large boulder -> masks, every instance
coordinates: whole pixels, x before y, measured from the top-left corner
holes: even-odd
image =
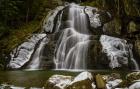
[[[106,87],[105,81],[104,81],[103,77],[99,74],[97,74],[95,78],[96,80],[96,84],[98,89],[105,89]]]
[[[87,72],[83,72],[81,73],[77,76],[74,78],[71,76],[58,75],[54,75],[48,79],[47,83],[45,85],[45,89],[95,89],[96,86],[95,85],[93,81],[93,77],[91,73]]]
[[[68,76],[58,75],[53,75],[53,76],[49,78],[45,85],[45,89],[68,89],[66,87],[70,84],[73,78],[72,76]]]
[[[108,36],[106,35],[102,35],[100,39],[100,41],[102,45],[102,50],[104,54],[105,52],[108,57],[108,60],[110,60],[109,65],[109,67],[113,69],[113,68],[117,68],[119,67],[123,68],[128,66],[128,61],[130,60],[129,57],[130,52],[131,48],[130,50],[130,45],[128,44],[126,40],[115,37]]]
[[[93,82],[93,77],[91,73],[87,72],[83,72],[81,73],[76,77],[74,79],[67,88],[68,89],[95,89],[95,86]]]
[[[98,10],[97,8],[89,7],[91,6],[86,6],[85,11],[87,14],[89,18],[90,26],[92,30],[91,30],[94,34],[97,33],[102,33],[101,29],[103,25],[104,24],[110,21],[112,18],[111,14],[109,12],[102,10]]]

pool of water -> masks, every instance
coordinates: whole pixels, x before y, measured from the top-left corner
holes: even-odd
[[[78,71],[64,70],[33,70],[35,71],[29,70],[22,70],[17,71],[0,71],[0,84],[7,84],[16,86],[25,87],[36,87],[40,88],[44,86],[44,85],[48,79],[50,77],[55,74],[67,75],[74,76],[78,75],[79,73],[83,71],[83,70]],[[117,71],[103,70],[97,71],[99,70],[87,70],[94,74],[99,74],[97,73],[104,74],[108,74],[113,72],[114,73],[119,73],[123,76],[126,76],[127,73],[131,71]]]
[[[78,72],[68,72],[64,71],[66,72],[62,71],[49,70],[45,71],[47,70],[40,70],[30,71],[25,70],[21,71],[0,71],[0,84],[6,84],[4,83],[17,86],[26,87],[43,87],[45,83],[48,79],[48,78],[54,74],[70,75],[74,76],[78,74]]]

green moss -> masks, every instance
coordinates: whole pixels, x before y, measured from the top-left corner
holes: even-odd
[[[19,44],[24,41],[24,39],[31,35],[31,34],[39,29],[38,27],[39,25],[39,21],[33,21],[23,26],[18,29],[14,29],[10,30],[9,35],[6,36],[1,39],[0,42],[1,45],[0,48],[3,54],[4,53],[8,53]]]
[[[5,56],[9,54],[13,49],[24,41],[27,40],[25,39],[32,35],[32,33],[37,32],[41,31],[40,30],[40,28],[39,24],[40,26],[40,21],[32,21],[22,26],[17,29],[10,29],[7,35],[4,35],[0,40],[0,45],[1,43],[0,48],[0,68],[4,69],[3,68],[4,66],[5,65],[7,60],[5,60]]]
[[[105,82],[100,74],[97,74],[96,77],[96,84],[98,89],[105,89],[106,85],[105,87]]]
[[[89,6],[96,7],[97,5],[98,4],[94,1],[90,2],[84,2],[80,4],[83,6]]]

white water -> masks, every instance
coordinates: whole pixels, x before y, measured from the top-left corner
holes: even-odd
[[[131,61],[133,62],[135,66],[135,70],[139,70],[139,66],[135,59],[134,59],[132,50],[133,46],[134,45],[129,45],[129,49]]]
[[[56,69],[85,69],[87,68],[86,61],[87,54],[88,50],[89,39],[89,35],[86,34],[89,34],[87,22],[87,18],[85,13],[84,12],[84,7],[79,6],[74,4],[71,4],[69,10],[69,17],[67,21],[68,22],[70,22],[66,25],[70,26],[68,28],[64,29],[59,38],[56,49],[56,54],[54,58],[55,66],[56,64]]]
[[[40,64],[41,60],[40,61],[41,58],[42,50],[44,47],[46,43],[47,45],[48,40],[47,42],[47,38],[44,38],[38,46],[38,47],[33,55],[33,56],[30,63],[28,64],[27,69],[32,69],[30,70],[36,69],[34,70],[39,69]]]
[[[29,61],[35,49],[35,47],[39,41],[45,37],[47,35],[45,34],[37,34],[33,35],[30,39],[27,40],[29,41],[25,42],[17,47],[11,54],[11,59],[9,65],[8,63],[8,67],[18,69],[16,68],[21,68],[23,65]]]
[[[132,60],[133,64],[134,62],[135,68],[137,71],[139,68],[138,64],[133,57],[132,49],[133,48],[129,46],[131,45],[126,42],[128,41],[118,38],[105,35],[102,35],[100,39],[100,41],[102,45],[103,48],[102,49],[103,52],[107,54],[108,58],[110,61],[109,66],[112,68],[121,67],[123,65],[128,65],[128,61],[131,60]]]
[[[71,4],[65,7],[61,6],[56,8],[56,9],[51,11],[44,21],[43,27],[45,32],[49,32],[50,33],[54,32],[53,35],[57,34],[57,31],[59,34],[59,36],[57,35],[57,44],[53,44],[56,45],[54,54],[55,53],[53,61],[54,61],[56,70],[63,70],[67,69],[71,70],[82,70],[87,69],[87,62],[89,54],[88,53],[88,49],[91,42],[93,36],[90,30],[95,30],[93,29],[88,30],[88,26],[95,28],[101,27],[102,23],[100,18],[100,14],[96,13],[99,9],[87,6],[86,7],[77,5],[75,4]],[[16,68],[14,69],[20,68],[29,62],[27,66],[24,68],[31,69],[40,69],[39,67],[41,62],[45,60],[46,62],[47,58],[43,60],[40,55],[43,54],[43,49],[47,49],[43,47],[45,47],[46,43],[48,43],[47,38],[43,38],[47,35],[45,34],[39,34],[39,35],[31,37],[27,42],[25,42],[15,49],[11,55],[11,60],[9,64],[7,65],[11,68]],[[112,68],[121,67],[123,67],[123,64],[127,66],[129,61],[128,60],[132,61],[135,67],[135,70],[139,70],[139,66],[137,62],[135,60],[133,56],[132,50],[132,46],[131,45],[127,43],[127,41],[122,39],[105,35],[101,35],[100,41],[103,47],[102,51],[108,56],[108,60],[110,60],[109,66]],[[66,21],[63,21],[63,14],[65,17],[67,10],[66,8],[69,8],[68,17],[68,19],[66,15]],[[67,28],[63,28],[65,27],[65,24]],[[43,39],[41,42],[39,40]],[[57,21],[54,19],[57,18]],[[53,23],[56,21],[56,24]],[[48,36],[49,38],[49,34],[47,34]],[[38,45],[37,49],[36,45]],[[44,66],[47,66],[47,62],[46,65]]]
[[[50,34],[53,30],[55,24],[54,23],[55,18],[59,12],[60,11],[64,8],[64,6],[60,6],[55,9],[50,11],[46,18],[45,19],[43,24],[43,28],[46,32],[50,32]],[[61,20],[61,17],[60,18]]]

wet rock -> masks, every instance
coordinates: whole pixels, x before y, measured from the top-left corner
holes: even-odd
[[[126,77],[127,80],[129,84],[130,84],[135,81],[140,79],[140,72],[131,72],[133,73],[129,73]]]
[[[128,26],[128,33],[131,33],[137,31],[136,25],[135,22],[131,21]]]
[[[40,64],[40,68],[47,69],[53,69],[54,67],[54,62],[53,62],[55,47],[55,43],[56,43],[54,39],[55,39],[54,35],[50,34],[47,35],[47,36],[49,40],[47,44],[46,44],[42,50],[41,55],[40,53],[41,59],[40,57],[41,63]]]
[[[88,64],[88,68],[91,69],[103,69],[101,68],[105,69],[109,68],[108,65],[109,61],[107,60],[107,56],[106,55],[102,53],[102,46],[100,42],[98,41],[99,39],[99,38],[96,40],[91,41],[90,46],[88,52],[89,50],[89,54],[87,62]]]
[[[95,78],[96,80],[96,84],[98,89],[105,89],[106,87],[106,86],[105,82],[100,74],[97,74]]]
[[[54,75],[51,77],[49,79],[45,85],[45,89],[95,89],[96,86],[95,85],[93,81],[93,77],[91,73],[87,72],[83,72],[81,73],[77,76],[74,78],[71,76],[56,75]]]
[[[36,47],[40,42],[40,41],[46,37],[46,34],[37,34],[33,35],[30,39],[26,40],[28,41],[23,43],[13,50],[10,55],[11,55],[11,59],[8,65],[9,68],[16,69],[20,68],[29,61],[33,53],[36,48]]]
[[[118,38],[105,35],[102,35],[100,39],[100,41],[102,45],[102,50],[104,54],[105,52],[108,57],[108,60],[110,60],[109,67],[111,68],[124,67],[128,65],[129,58],[129,54],[131,53],[129,53],[131,49],[129,51],[130,46],[129,48],[129,44],[127,44],[127,41],[123,39]]]
[[[113,73],[109,75],[102,75],[103,78],[106,82],[115,80],[116,79],[121,79],[121,77],[119,73]]]
[[[116,19],[114,19],[111,21],[105,24],[104,24],[103,28],[103,32],[106,34],[111,35],[121,35],[121,30],[122,26],[121,25],[121,21],[120,20],[115,18]]]
[[[116,89],[116,87],[120,85],[122,82],[122,80],[119,73],[113,73],[109,75],[102,75],[102,77],[106,83],[106,89]]]
[[[83,72],[81,73],[76,77],[74,79],[67,88],[68,89],[95,89],[95,84],[93,82],[93,77],[91,73],[87,72]]]
[[[90,22],[90,26],[94,28],[97,28],[102,26],[102,24],[101,24],[99,16],[100,14],[94,12],[98,12],[96,11],[99,9],[91,7],[86,7],[85,11],[87,14],[89,18]]]
[[[46,17],[44,21],[43,26],[44,31],[48,33],[52,33],[55,25],[54,23],[55,19],[60,11],[65,7],[62,6],[60,6],[55,9],[49,12],[49,13]]]
[[[136,82],[130,86],[129,85],[129,89],[140,89],[140,81],[138,82]]]
[[[68,76],[58,75],[52,75],[54,76],[50,77],[45,85],[45,89],[68,89],[66,87],[70,84],[73,78],[72,76]]]
[[[100,10],[102,11],[98,11],[97,14],[99,14],[99,18],[102,24],[104,24],[110,21],[111,21],[112,17],[110,13],[106,11]]]
[[[135,49],[135,54],[139,61],[140,57],[140,39],[136,39],[138,40],[135,40],[134,51]]]
[[[113,88],[117,89],[116,88],[122,81],[122,79],[114,79],[116,80],[108,81],[106,85],[107,89],[115,89]]]
[[[97,28],[101,27],[102,25],[111,20],[111,18],[112,18],[110,13],[106,11],[101,11],[100,9],[100,11],[96,8],[91,7],[87,6],[85,10],[85,11],[88,15],[90,22],[91,27],[96,29]]]

